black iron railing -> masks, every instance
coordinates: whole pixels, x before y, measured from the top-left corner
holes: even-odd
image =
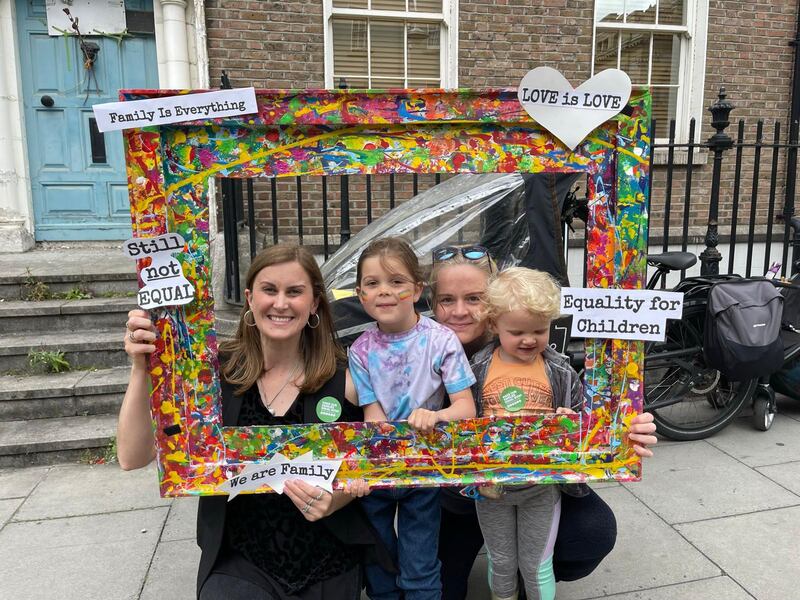
[[[798,122],[791,123],[788,139],[783,137],[779,121],[767,127],[762,119],[756,123],[754,135],[742,119],[738,122],[735,140],[727,134],[730,113],[735,110],[722,89],[718,99],[709,109],[715,133],[706,141],[698,141],[694,119],[690,123],[687,142],[677,141],[675,120],[669,123],[667,138],[657,141],[662,129],[657,121],[652,122],[651,176],[649,245],[663,251],[679,248],[686,251],[690,243],[702,242],[706,248],[700,253],[702,274],[714,274],[722,269],[732,273],[737,252],[746,252],[744,275],[763,274],[775,260],[781,262],[783,276],[798,266],[790,264],[790,248],[800,237],[792,237],[789,221],[795,213],[797,185]],[[255,191],[253,180],[221,179],[223,229],[225,233],[226,301],[241,304],[240,259],[256,254],[259,244],[289,240],[312,246],[326,260],[339,244],[345,243],[356,229],[396,206],[400,186],[408,197],[408,185],[398,186],[397,175],[367,176],[296,177],[289,186],[272,179]],[[440,181],[439,174],[432,179],[411,175],[411,196]],[[756,244],[764,244],[763,263],[754,251]],[[317,210],[321,211],[321,226],[306,224],[317,217]],[[781,256],[773,255],[772,244],[781,242]],[[338,227],[332,228],[331,216],[339,213]],[[665,164],[656,164],[654,157],[666,154]],[[581,244],[581,232],[572,241]],[[247,240],[247,251],[239,245]],[[354,213],[359,215],[354,225]]]
[[[766,272],[773,262],[782,262],[781,274],[786,275],[791,269],[789,254],[791,243],[790,217],[794,215],[797,173],[798,123],[792,123],[787,140],[782,138],[780,121],[773,123],[771,132],[766,133],[764,120],[757,121],[754,135],[748,139],[745,120],[738,121],[736,139],[728,137],[729,115],[734,108],[726,99],[722,89],[718,99],[710,108],[715,134],[706,142],[695,141],[695,122],[691,120],[687,144],[676,142],[675,122],[671,120],[667,142],[654,143],[650,162],[660,152],[666,152],[665,183],[663,190],[663,220],[651,220],[649,232],[651,238],[660,236],[662,252],[674,247],[671,227],[674,222],[674,173],[679,172],[683,179],[682,210],[680,248],[685,251],[691,238],[691,209],[707,206],[706,229],[703,241],[705,248],[700,255],[702,274],[718,274],[723,257],[719,245],[725,242],[727,258],[726,272],[733,272],[738,247],[744,244],[746,249],[745,276]],[[693,187],[693,176],[700,165],[695,163],[696,155],[703,150],[713,156],[709,194],[698,197]],[[764,243],[763,264],[756,264],[755,243]],[[781,257],[772,255],[772,245],[780,240],[782,247]],[[685,152],[685,160],[679,165],[676,160],[676,149]],[[659,133],[658,122],[653,121],[651,135],[656,140]],[[730,217],[720,218],[720,206],[730,209]],[[660,200],[659,191],[651,191],[651,205]],[[783,184],[783,199],[778,199],[778,188]],[[734,150],[733,163],[729,158],[729,150]],[[776,234],[775,225],[782,227],[780,234]]]
[[[268,189],[260,190],[260,200],[255,191],[253,179],[220,179],[223,229],[225,241],[225,298],[229,303],[242,303],[241,266],[244,258],[256,256],[259,246],[257,240],[267,237],[266,243],[276,244],[282,240],[289,240],[302,245],[311,245],[326,260],[339,245],[348,241],[354,232],[350,208],[356,207],[365,211],[365,223],[369,224],[387,210],[393,209],[397,203],[399,185],[394,174],[384,176],[326,176],[310,178],[294,177],[290,190],[282,190],[275,178],[270,179]],[[440,182],[442,175],[436,174],[429,180],[423,180],[416,174],[410,174],[410,194],[404,194],[411,197]],[[314,227],[315,233],[309,234],[304,218],[308,215],[309,203],[314,212],[321,210],[321,227]],[[303,186],[319,184],[319,202],[309,202]],[[386,209],[379,212],[376,207],[376,181],[378,177],[381,194]],[[291,215],[280,208],[280,200],[287,198],[287,193],[293,198]],[[331,227],[330,216],[332,206],[338,207],[339,217],[338,230]],[[259,220],[256,215],[256,204],[269,207],[269,217]],[[244,240],[250,243],[248,249],[241,248]],[[360,180],[356,187],[354,180]],[[333,203],[330,196],[335,196]]]

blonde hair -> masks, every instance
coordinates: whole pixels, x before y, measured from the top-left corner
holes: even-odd
[[[448,267],[461,264],[472,266],[484,272],[489,276],[493,273],[497,273],[498,268],[495,262],[488,253],[484,256],[476,260],[470,260],[463,256],[461,252],[457,252],[450,258],[443,261],[435,261],[432,266],[431,272],[429,278],[429,286],[431,294],[432,306],[434,309],[438,303],[437,287],[439,275],[441,271]],[[463,244],[459,245],[453,245],[453,247],[458,249],[470,247],[472,244]]]
[[[346,358],[337,341],[332,315],[320,269],[314,257],[305,247],[289,244],[279,244],[265,249],[253,259],[246,278],[246,289],[252,289],[255,278],[262,269],[275,265],[295,262],[301,266],[311,281],[313,297],[319,302],[316,313],[319,317],[319,324],[316,328],[304,327],[300,341],[300,350],[304,365],[304,381],[299,389],[301,393],[315,392],[335,374],[338,363]],[[235,386],[237,394],[242,394],[253,386],[264,370],[264,361],[259,330],[245,321],[245,314],[251,309],[246,302],[242,309],[235,337],[220,345],[220,352],[224,357],[222,372],[227,382]]]
[[[487,288],[485,318],[492,322],[496,322],[497,318],[502,315],[517,310],[524,310],[534,315],[552,320],[560,316],[560,287],[554,278],[547,273],[540,271],[522,267],[512,267],[499,273],[489,281]]]

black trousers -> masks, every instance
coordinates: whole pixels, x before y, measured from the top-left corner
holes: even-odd
[[[249,573],[245,572],[238,576],[216,571],[212,572],[204,584],[199,596],[199,600],[359,600],[361,596],[362,583],[361,566],[357,566],[351,570],[311,586],[294,595],[285,594],[275,585],[258,577],[246,578]]]
[[[580,579],[590,574],[611,551],[615,545],[617,531],[615,518],[611,508],[592,490],[589,495],[579,498],[561,494],[561,518],[554,553],[554,568],[556,579],[560,581],[570,581]],[[440,529],[439,555],[442,565],[443,600],[465,600],[467,592],[468,578],[476,557],[483,544],[483,539],[475,513],[459,514],[448,511],[443,506]]]

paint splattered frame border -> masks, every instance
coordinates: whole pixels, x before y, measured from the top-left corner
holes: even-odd
[[[626,111],[597,128],[572,153],[531,119],[520,106],[514,89],[475,90],[271,90],[257,91],[258,113],[235,119],[199,121],[124,131],[124,140],[134,236],[150,237],[170,232],[180,233],[187,242],[180,259],[198,294],[188,306],[159,310],[153,315],[160,335],[151,361],[151,401],[162,496],[212,494],[229,475],[280,450],[290,458],[310,449],[319,457],[345,459],[337,480],[365,476],[377,486],[408,485],[418,486],[510,481],[575,482],[610,479],[638,480],[642,466],[623,434],[642,406],[643,343],[617,340],[586,340],[586,412],[578,417],[479,419],[443,425],[431,436],[419,436],[403,424],[320,424],[297,427],[222,427],[209,245],[208,188],[212,176],[238,177],[396,173],[581,172],[588,174],[589,217],[587,278],[589,287],[642,288],[646,271],[647,205],[649,191],[650,97],[646,90],[635,90]],[[191,93],[177,90],[122,90],[120,100],[127,101]]]

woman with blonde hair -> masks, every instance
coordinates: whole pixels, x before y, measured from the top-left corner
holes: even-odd
[[[367,553],[391,569],[391,562],[352,496],[338,491],[330,493],[301,481],[288,481],[283,494],[242,494],[229,502],[226,496],[201,496],[198,509],[197,542],[202,550],[197,579],[197,597],[203,600],[227,599],[300,600],[356,600],[360,598],[362,564]],[[221,345],[222,420],[227,426],[288,425],[320,421],[317,404],[326,403],[326,412],[339,412],[341,421],[363,420],[335,333],[321,273],[311,252],[299,246],[278,245],[268,248],[254,258],[246,278],[245,302],[234,339]],[[119,465],[125,470],[143,467],[156,457],[150,416],[147,355],[155,350],[156,330],[144,310],[130,311],[124,345],[132,361],[131,377],[120,413],[117,437]]]
[[[488,280],[498,270],[487,249],[479,245],[451,245],[433,250],[433,265],[429,283],[432,294],[431,304],[436,321],[454,330],[470,359],[493,338],[485,318],[484,306]],[[616,539],[616,521],[612,510],[593,490],[586,488],[586,495],[573,496],[561,490],[561,519],[554,549],[553,564],[556,580],[567,581],[576,580],[588,576],[612,550]],[[469,575],[476,557],[484,542],[475,510],[475,502],[460,495],[457,489],[443,487],[441,495],[442,509],[439,544],[439,557],[442,563],[442,600],[464,600],[467,596]],[[628,434],[636,452],[641,456],[652,456],[652,451],[647,447],[656,443],[652,414],[644,413],[633,418]]]

